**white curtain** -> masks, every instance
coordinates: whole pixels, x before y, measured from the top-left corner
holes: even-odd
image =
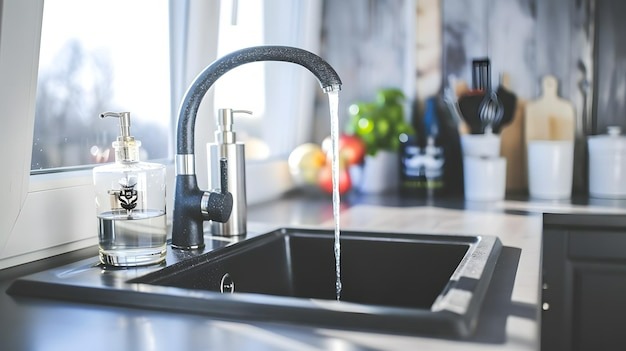
[[[216,59],[220,8],[220,2],[209,0],[170,0],[170,42],[172,101],[172,116],[173,130],[176,130],[179,105],[187,89],[194,79],[202,70]],[[207,158],[205,146],[207,142],[213,141],[214,119],[212,91],[211,89],[204,98],[198,112],[195,126],[196,166],[198,183],[201,189],[206,189],[208,185]]]
[[[289,64],[267,65],[266,96],[266,115],[272,117],[272,122],[264,125],[264,135],[270,135],[281,129],[281,136],[267,140],[272,150],[277,150],[281,155],[286,155],[298,145],[311,140],[313,125],[315,95],[320,88],[316,78],[304,68]],[[284,45],[298,47],[319,54],[321,32],[322,0],[265,0],[265,43],[269,45]]]

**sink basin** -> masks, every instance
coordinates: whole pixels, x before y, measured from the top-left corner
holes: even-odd
[[[336,300],[335,280],[334,235],[331,230],[279,229],[235,244],[183,259],[168,266],[143,269],[109,270],[89,261],[25,277],[15,281],[10,290],[14,294],[54,297],[91,302],[108,303],[190,312],[237,319],[287,322],[348,329],[385,331],[451,338],[462,338],[471,335],[477,322],[482,302],[501,248],[500,241],[496,237],[481,236],[425,235],[341,231],[341,278],[343,285],[340,302]],[[89,271],[97,271],[99,278]]]

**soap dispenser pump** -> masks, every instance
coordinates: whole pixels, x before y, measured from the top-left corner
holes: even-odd
[[[245,235],[247,230],[247,213],[245,167],[245,145],[241,142],[237,142],[236,138],[236,134],[233,130],[234,115],[240,113],[252,114],[252,111],[239,110],[235,110],[228,108],[218,110],[216,118],[217,129],[215,133],[215,142],[207,145],[209,160],[209,189],[219,188],[221,176],[219,171],[220,160],[225,158],[228,162],[226,171],[229,182],[226,190],[232,194],[233,198],[233,205],[230,219],[224,223],[213,221],[211,223],[211,231],[213,235],[228,236],[226,237]]]
[[[99,226],[99,256],[102,264],[116,266],[135,266],[159,263],[165,259],[167,230],[166,221],[165,166],[161,164],[142,162],[138,159],[141,142],[130,135],[130,112],[105,112],[100,115],[101,118],[113,117],[119,119],[120,134],[112,144],[115,151],[115,163],[100,166],[93,168],[93,179],[96,195],[96,209]]]

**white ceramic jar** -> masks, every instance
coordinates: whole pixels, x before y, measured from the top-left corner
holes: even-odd
[[[560,200],[569,199],[572,193],[574,149],[574,140],[532,140],[528,142],[527,154],[528,164],[528,177],[529,193],[532,198],[548,200]]]
[[[621,128],[616,126],[608,127],[608,135],[588,136],[589,164],[589,192],[591,197],[602,198],[610,198],[617,199],[626,198],[626,137],[621,134]]]

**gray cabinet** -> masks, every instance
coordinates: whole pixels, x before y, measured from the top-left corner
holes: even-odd
[[[626,350],[626,215],[586,215],[544,214],[542,260],[542,299],[541,350]]]

